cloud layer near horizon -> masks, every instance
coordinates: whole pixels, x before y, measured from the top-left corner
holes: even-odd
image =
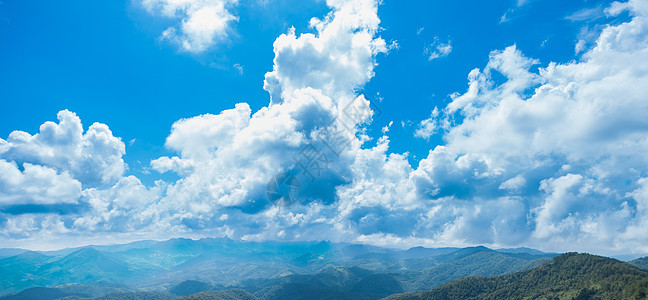
[[[514,45],[491,53],[487,66],[469,73],[467,92],[453,95],[451,103],[432,112],[430,119],[423,120],[415,135],[425,138],[442,131],[446,143],[435,148],[413,169],[405,154],[389,153],[388,128],[373,147],[367,147],[364,125],[372,121],[371,102],[357,92],[372,78],[377,56],[390,50],[380,36],[376,1],[328,0],[332,12],[324,18],[310,20],[314,33],[298,34],[292,30],[276,38],[273,70],[266,74],[264,88],[270,93],[270,104],[254,113],[246,103],[236,104],[232,109],[176,121],[165,145],[178,155],[154,159],[150,165],[159,172],[175,172],[182,178],[176,182],[159,182],[149,188],[133,176],[124,177],[124,145],[105,125],[96,123],[84,132],[78,117],[69,111],[59,112],[59,123],[47,122],[35,136],[16,131],[0,143],[0,237],[14,241],[63,236],[111,235],[151,237],[216,235],[253,240],[288,240],[319,239],[405,245],[463,245],[530,246],[548,250],[648,251],[648,167],[648,36],[648,3],[639,0],[613,4],[605,13],[612,15],[629,10],[633,20],[604,29],[593,47],[577,61],[532,69],[541,62],[525,56]],[[302,187],[299,203],[286,207],[275,206],[265,197],[269,180],[282,172],[296,175]],[[28,212],[14,208],[26,206],[47,208]],[[330,139],[335,132],[344,136],[339,145]],[[304,158],[313,157],[304,168]]]

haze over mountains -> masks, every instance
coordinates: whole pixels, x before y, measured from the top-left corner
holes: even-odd
[[[113,246],[94,246],[46,252],[39,252],[17,249],[1,249],[0,254],[0,292],[8,299],[57,299],[63,297],[114,299],[169,299],[186,296],[190,299],[284,299],[304,297],[318,299],[377,299],[403,293],[431,290],[443,285],[443,289],[448,289],[446,283],[469,276],[495,276],[530,270],[550,261],[558,255],[527,248],[493,250],[482,246],[463,248],[429,248],[417,247],[406,250],[392,249],[365,245],[324,242],[248,242],[212,238],[199,240],[175,239],[160,242],[145,241]],[[646,275],[635,267],[646,268],[647,257],[631,261],[634,266],[605,258],[624,266],[616,274],[631,274],[639,283]],[[596,271],[597,260],[585,259],[585,267]],[[471,296],[498,292],[495,288],[485,288]],[[404,294],[397,297],[427,297],[434,294]],[[503,279],[507,284],[517,278],[527,276],[540,276],[536,273]],[[463,291],[465,285],[474,283],[464,280],[457,284]],[[579,270],[579,266],[571,265],[572,270]],[[567,284],[582,286],[581,282]]]
[[[46,252],[38,252],[15,249],[5,249],[0,252],[5,257],[0,259],[0,273],[4,275],[0,285],[1,294],[15,293],[33,287],[53,287],[69,283],[89,284],[130,289],[146,289],[167,288],[186,280],[194,280],[208,284],[217,289],[228,287],[242,287],[254,292],[279,284],[316,281],[335,282],[335,286],[350,289],[352,285],[362,290],[363,279],[380,274],[389,274],[376,277],[384,281],[397,282],[400,287],[389,291],[412,291],[429,289],[451,280],[471,275],[498,275],[531,268],[538,265],[556,255],[527,249],[497,251],[483,247],[434,249],[417,247],[406,250],[391,249],[365,245],[323,242],[300,242],[292,243],[270,242],[242,242],[224,238],[195,240],[185,239],[173,239],[161,242],[145,241],[113,246],[94,246]]]

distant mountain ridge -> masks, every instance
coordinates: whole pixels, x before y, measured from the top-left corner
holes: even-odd
[[[155,291],[128,291],[120,290],[96,297],[91,295],[93,288],[87,285],[67,285],[54,288],[32,288],[10,296],[0,297],[4,300],[25,300],[29,299],[50,300],[127,300],[131,299],[154,300],[178,299],[183,300],[219,299],[226,300],[266,300],[297,299],[311,300],[328,299],[357,299],[361,300],[378,299],[392,300],[429,299],[623,299],[648,299],[648,271],[642,270],[630,264],[613,259],[588,254],[568,253],[553,258],[532,269],[498,276],[470,276],[455,280],[426,291],[404,293],[396,274],[381,273],[356,267],[332,267],[315,274],[296,274],[267,280],[269,284],[253,292],[245,289],[225,289],[200,291],[203,289],[214,289],[213,285],[193,280],[184,281],[174,286]],[[477,247],[462,249],[462,256],[471,251],[481,255],[492,253],[502,255],[502,253]],[[189,292],[193,293],[188,295],[177,295]],[[467,255],[462,258],[469,258],[474,255]]]
[[[336,293],[351,294],[350,290],[371,290],[365,285],[382,282],[376,289],[385,288],[380,292],[374,293],[371,298],[386,296],[390,293],[429,289],[454,279],[472,275],[498,275],[531,268],[544,262],[556,254],[533,252],[539,254],[501,252],[481,246],[465,248],[430,248],[416,247],[404,250],[344,243],[316,242],[250,242],[236,241],[224,238],[209,239],[173,239],[159,242],[144,241],[121,245],[96,247],[92,246],[41,253],[30,251],[23,251],[16,255],[0,259],[0,274],[4,274],[0,286],[0,295],[14,294],[32,288],[75,284],[91,290],[90,286],[96,287],[91,296],[96,297],[101,291],[126,293],[141,289],[166,291],[172,296],[186,296],[196,292],[220,290],[227,288],[243,288],[253,293],[274,286],[304,284],[330,290]],[[187,280],[184,286],[172,293],[168,290]],[[281,289],[274,288],[272,293],[265,294],[280,293]]]
[[[631,264],[639,268],[646,270],[648,270],[648,256],[640,258],[638,258],[629,262]]]

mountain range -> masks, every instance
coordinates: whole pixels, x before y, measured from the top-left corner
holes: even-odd
[[[364,299],[376,299],[387,297],[398,299],[445,299],[437,297],[442,291],[456,289],[465,290],[467,286],[478,285],[484,289],[470,289],[474,293],[461,296],[481,298],[485,295],[499,295],[502,285],[539,276],[538,269],[554,271],[557,267],[547,269],[547,265],[566,263],[558,260],[566,256],[525,248],[493,250],[482,246],[462,248],[431,248],[417,247],[405,250],[353,244],[324,242],[249,242],[220,239],[174,239],[166,241],[145,241],[113,246],[94,246],[46,252],[37,252],[19,249],[0,249],[0,260],[0,299],[176,299]],[[570,267],[576,270],[579,263],[591,266],[599,264],[601,259],[611,263],[604,267],[621,265],[616,272],[638,282],[627,294],[641,290],[645,273],[647,258],[642,258],[626,263],[602,257],[598,260],[583,260]],[[581,287],[585,293],[603,291],[604,296],[610,291],[579,281],[565,285]],[[573,296],[581,292],[570,290],[561,295]],[[492,281],[493,276],[514,276]],[[583,255],[568,254],[569,261]],[[517,275],[525,272],[536,272],[531,275]],[[595,269],[584,268],[586,274]],[[622,278],[612,277],[611,283]]]

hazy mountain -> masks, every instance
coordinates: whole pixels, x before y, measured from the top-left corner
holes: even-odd
[[[258,298],[248,292],[244,290],[238,289],[230,289],[228,290],[214,291],[210,291],[202,292],[187,296],[176,299],[180,300],[257,300]]]
[[[538,250],[525,247],[520,247],[516,248],[505,248],[497,249],[496,251],[504,253],[523,253],[535,255],[543,255],[548,253],[546,253]]]
[[[13,295],[5,296],[0,298],[0,299],[5,300],[52,300],[59,299],[70,295],[58,289],[54,288],[34,287],[36,288],[30,288]]]
[[[56,286],[55,288],[65,293],[70,295],[74,295],[80,297],[100,297],[106,295],[115,293],[119,293],[132,292],[132,290],[123,285],[102,283],[103,284],[90,284],[70,283],[65,285]]]
[[[287,283],[285,284],[277,285],[266,288],[259,291],[254,294],[257,298],[264,300],[276,300],[287,299],[302,300],[337,299],[350,299],[348,300],[357,299],[368,299],[351,294],[325,287],[311,284],[299,283]]]
[[[629,262],[631,264],[639,268],[646,270],[648,270],[648,256],[646,257],[644,257],[633,260]]]
[[[153,244],[139,244],[145,248],[124,248],[115,251],[81,248],[64,256],[54,257],[35,252],[26,252],[0,260],[3,277],[2,283],[14,288],[20,285],[12,280],[31,283],[46,282],[40,287],[32,287],[0,299],[122,300],[127,299],[246,299],[378,299],[384,297],[391,299],[500,299],[504,298],[585,299],[645,299],[648,292],[648,272],[623,262],[608,258],[584,254],[570,253],[552,258],[550,254],[528,250],[516,251],[498,251],[483,247],[431,249],[417,248],[406,250],[352,246],[347,244],[321,243],[252,243],[210,239],[197,241],[177,239]],[[227,281],[239,282],[226,288],[217,283],[216,276],[230,276]],[[163,282],[162,278],[175,278],[153,288],[149,282]],[[264,272],[246,274],[244,270],[256,270],[270,268]],[[53,283],[65,280],[76,281],[57,286]],[[304,265],[315,254],[319,254],[315,262]],[[241,274],[248,275],[237,281],[230,277]],[[163,269],[160,262],[176,262]],[[645,258],[633,261],[634,265],[646,262]],[[190,276],[195,279],[181,280],[182,276]],[[129,286],[111,282],[120,280]],[[263,259],[254,258],[254,253],[258,253]],[[208,275],[210,269],[218,275]],[[210,280],[196,280],[202,276]]]
[[[645,299],[648,292],[648,272],[639,269],[629,264],[613,259],[586,254],[567,253],[533,269],[512,274],[493,277],[467,277],[448,283],[429,291],[393,295],[387,298],[392,300],[415,299],[559,299]]]
[[[404,273],[398,276],[406,291],[415,291],[431,289],[449,281],[469,276],[495,276],[533,268],[551,259],[544,257],[536,257],[536,259],[530,259],[513,257],[506,253],[499,253],[486,248],[472,248],[470,249],[462,249],[455,255],[451,255],[457,259],[452,260],[446,261],[428,269]],[[449,260],[448,256],[440,259]]]
[[[404,291],[401,284],[393,274],[373,274],[345,287],[344,290],[352,294],[364,296],[370,298],[379,298],[391,295],[397,293],[401,293]]]
[[[0,259],[2,258],[14,256],[30,250],[28,250],[15,248],[0,248]]]
[[[0,270],[4,277],[0,284],[0,295],[14,293],[33,287],[54,287],[62,285],[60,290],[71,295],[101,296],[114,292],[126,293],[133,289],[155,290],[168,289],[171,295],[187,295],[197,292],[237,287],[244,288],[253,294],[265,288],[268,294],[279,293],[288,284],[302,284],[301,289],[312,286],[326,290],[331,289],[334,293],[351,294],[356,290],[366,294],[372,289],[371,285],[381,281],[370,298],[374,298],[394,292],[428,289],[457,278],[474,275],[498,275],[528,269],[538,264],[554,254],[504,253],[483,247],[433,249],[420,247],[404,250],[343,243],[317,242],[252,242],[236,241],[225,238],[196,240],[174,239],[159,242],[145,241],[121,245],[96,247],[92,246],[43,253],[26,251],[14,256],[0,259]]]
[[[175,297],[165,292],[159,292],[155,291],[151,292],[147,291],[141,291],[139,292],[122,292],[109,294],[101,297],[93,298],[91,299],[96,300],[166,300],[175,299]],[[78,300],[76,299],[60,299],[63,300]]]
[[[43,265],[33,274],[44,278],[48,278],[50,284],[57,285],[67,283],[81,283],[110,282],[117,283],[127,281],[135,275],[126,263],[104,252],[91,248],[83,248],[59,259]]]
[[[52,258],[37,252],[27,251],[17,255],[2,259],[0,259],[0,274],[2,274],[2,280],[0,280],[0,290],[4,293],[0,293],[0,295],[10,292],[17,292],[32,287],[51,285],[45,278],[38,276],[38,269]]]
[[[186,296],[194,294],[205,291],[209,291],[215,288],[210,284],[198,281],[192,280],[186,280],[171,288],[169,291],[172,294],[180,296]]]
[[[108,245],[89,245],[81,247],[66,248],[64,249],[48,251],[37,251],[43,254],[50,256],[55,256],[62,257],[85,248],[91,248],[106,252],[116,252],[125,251],[131,249],[142,248],[146,248],[154,245],[160,242],[159,241],[149,240],[143,240],[124,244]]]

